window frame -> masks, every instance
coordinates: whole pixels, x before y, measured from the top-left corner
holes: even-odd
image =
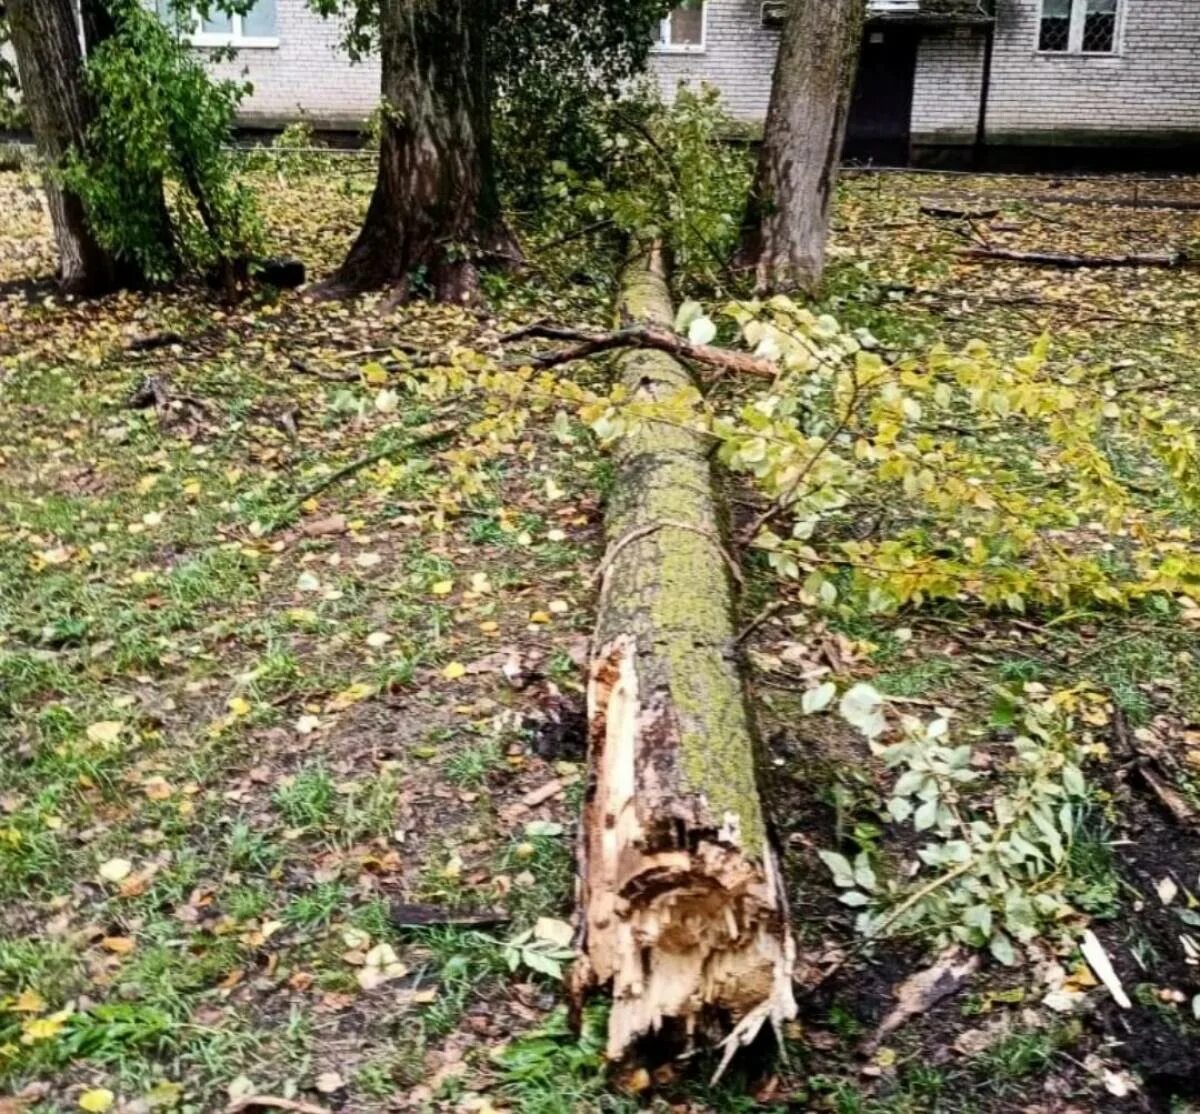
[[[1076,57],[1089,58],[1110,58],[1120,56],[1123,52],[1123,34],[1127,4],[1125,0],[1116,0],[1116,8],[1112,49],[1101,51],[1083,49],[1088,0],[1071,0],[1067,48],[1063,50],[1045,50],[1040,47],[1043,20],[1048,0],[1039,0],[1035,28],[1035,54],[1040,57],[1051,58]]]
[[[675,9],[668,13],[660,22],[659,33],[660,37],[651,44],[651,53],[662,54],[702,54],[707,51],[708,41],[709,0],[701,0],[701,40],[699,44],[690,43],[674,44],[669,41],[671,18]]]
[[[279,47],[278,26],[279,6],[276,0],[276,34],[272,36],[244,35],[243,30],[243,16],[239,14],[230,14],[231,30],[227,33],[206,32],[202,30],[201,16],[197,13],[193,16],[192,29],[184,32],[189,45],[200,47],[235,47],[241,49],[274,49]]]

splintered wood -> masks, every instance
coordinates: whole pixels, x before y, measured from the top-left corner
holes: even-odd
[[[721,1071],[738,1047],[751,1042],[766,1022],[777,1028],[796,1011],[792,990],[793,948],[778,865],[768,840],[755,779],[755,742],[734,650],[734,592],[704,442],[680,425],[648,423],[625,438],[616,452],[617,478],[608,514],[609,543],[589,677],[589,783],[581,841],[581,901],[585,935],[575,988],[610,984],[613,998],[606,1052],[615,1061],[646,1053],[652,1038],[654,1058],[706,1044],[724,1044]],[[674,398],[694,388],[686,368],[665,352],[637,352],[624,357],[621,375],[630,393],[650,400]],[[629,318],[668,328],[672,313],[662,274],[644,268],[625,277],[625,309]]]

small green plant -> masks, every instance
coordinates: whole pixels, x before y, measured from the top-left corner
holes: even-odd
[[[601,1006],[592,1006],[585,1010],[578,1035],[568,1028],[565,1009],[556,1010],[542,1027],[497,1051],[492,1057],[501,1075],[500,1094],[524,1114],[558,1114],[566,1110],[583,1111],[601,1108],[600,1101],[608,1089],[604,1052],[607,1024],[607,1010]],[[632,1100],[625,1101],[610,1096],[602,1108],[609,1111],[634,1110],[636,1106]]]
[[[885,713],[887,699],[868,685],[858,684],[842,695],[839,713],[866,737],[874,754],[898,774],[886,810],[894,823],[908,823],[928,840],[916,850],[919,861],[930,872],[917,874],[909,881],[881,882],[865,852],[852,861],[835,851],[820,851],[845,904],[858,910],[857,930],[868,938],[917,929],[930,930],[943,944],[955,941],[975,947],[987,946],[995,958],[1008,965],[1015,961],[1014,941],[1027,943],[1071,913],[1068,892],[1072,847],[1087,789],[1065,719],[1081,698],[1073,691],[1027,707],[1022,721],[1026,733],[1011,740],[1005,779],[976,795],[983,774],[973,766],[970,745],[951,745],[947,719],[927,723],[906,714],[899,717],[898,740],[888,743],[878,741],[892,728]],[[827,707],[835,695],[829,683],[806,694],[806,711]]]
[[[236,176],[224,148],[230,141],[236,109],[248,88],[243,82],[213,81],[179,29],[169,28],[136,0],[108,0],[117,32],[100,43],[87,60],[87,79],[98,109],[88,133],[86,151],[75,153],[60,170],[67,184],[83,199],[89,221],[101,242],[119,257],[131,261],[151,280],[164,281],[183,268],[202,270],[214,267],[228,287],[235,281],[237,270],[257,249],[262,229],[249,188]],[[174,8],[180,21],[191,17],[182,3]]]

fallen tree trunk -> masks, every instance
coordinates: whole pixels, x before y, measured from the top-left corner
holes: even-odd
[[[628,433],[615,451],[617,474],[607,519],[609,545],[590,661],[588,696],[590,779],[582,826],[580,896],[585,937],[573,980],[576,1003],[591,985],[612,986],[607,1055],[614,1061],[635,1056],[644,1037],[654,1039],[654,1057],[706,1043],[724,1043],[726,1054],[721,1067],[769,1021],[775,1028],[796,1014],[791,982],[795,953],[787,921],[786,894],[767,832],[756,783],[754,736],[735,655],[734,590],[705,441],[679,425],[649,421]],[[666,401],[693,384],[688,371],[670,353],[637,350],[621,357],[621,375],[630,396]],[[629,318],[668,331],[672,306],[659,268],[630,270],[624,282],[624,311]]]
[[[988,247],[974,247],[961,251],[960,255],[968,258],[1014,262],[1039,266],[1052,266],[1069,269],[1121,267],[1150,267],[1173,268],[1181,266],[1187,262],[1187,256],[1181,252],[1158,254],[1128,254],[1097,256],[1089,256],[1058,252],[1030,252]]]

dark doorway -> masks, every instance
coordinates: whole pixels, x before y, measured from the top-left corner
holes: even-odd
[[[853,95],[843,156],[845,160],[897,166],[908,165],[913,97],[917,55],[918,32],[912,28],[875,25],[868,27],[865,33]]]

